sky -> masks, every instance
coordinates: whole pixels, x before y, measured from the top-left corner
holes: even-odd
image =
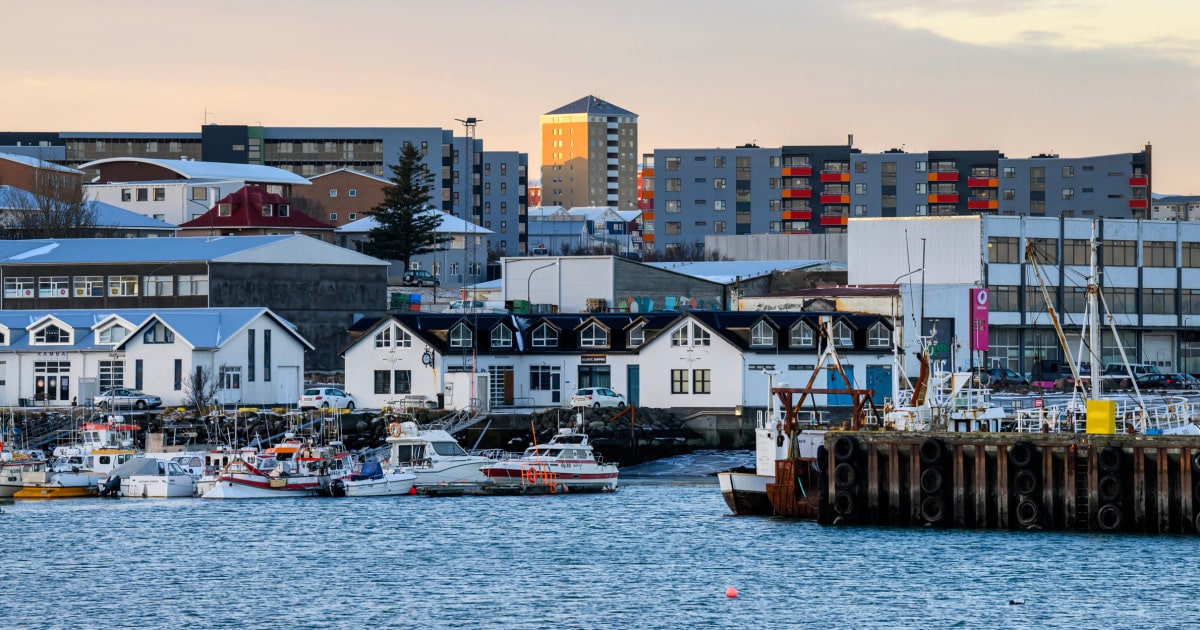
[[[485,149],[529,152],[532,178],[540,164],[539,115],[591,93],[639,115],[639,155],[657,149],[845,143],[848,133],[865,153],[901,147],[909,151],[996,149],[1013,158],[1049,152],[1069,157],[1135,152],[1153,144],[1153,192],[1200,195],[1200,3],[1193,0],[745,0],[685,0],[577,2],[568,0],[212,0],[184,3],[143,0],[17,2],[5,7],[5,55],[0,55],[0,131],[197,131],[205,122],[278,126],[384,126],[452,128],[462,132],[456,119],[476,117]]]

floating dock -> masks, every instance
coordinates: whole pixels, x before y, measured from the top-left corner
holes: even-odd
[[[1200,436],[1089,435],[1085,434],[928,433],[857,431],[830,431],[814,463],[818,472],[816,486],[771,494],[772,501],[816,503],[818,522],[835,525],[875,525],[970,528],[1200,534]],[[798,487],[804,481],[793,473],[799,466],[812,467],[813,460],[782,460],[776,463]],[[774,505],[777,515],[802,515],[808,506]]]

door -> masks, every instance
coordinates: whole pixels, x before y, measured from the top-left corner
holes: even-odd
[[[1174,372],[1174,336],[1169,334],[1143,334],[1143,362],[1156,366],[1160,371],[1165,373]]]
[[[299,370],[298,366],[279,366],[275,369],[276,389],[276,395],[278,402],[286,406],[295,406],[299,400]]]
[[[638,405],[640,402],[640,365],[627,365],[627,391],[626,393],[627,399],[631,405]]]
[[[872,400],[876,405],[881,406],[886,403],[886,399],[892,399],[892,366],[888,365],[868,365],[866,369],[866,387],[873,390]]]
[[[836,369],[829,369],[828,374],[827,389],[847,389],[852,387],[842,380],[841,375]],[[848,394],[831,394],[827,396],[827,406],[851,406],[853,403],[852,396]],[[847,365],[842,365],[843,369],[851,384],[854,382],[853,366]]]

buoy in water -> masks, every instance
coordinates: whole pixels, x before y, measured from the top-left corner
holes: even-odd
[[[1023,599],[1011,599],[1009,603],[1009,605],[1023,605],[1025,604],[1025,600]]]
[[[726,589],[725,593],[728,598],[738,598],[738,591],[735,587],[731,586]]]
[[[418,494],[417,490],[415,486],[413,486],[412,488],[411,486],[409,493],[410,495],[414,495]]]

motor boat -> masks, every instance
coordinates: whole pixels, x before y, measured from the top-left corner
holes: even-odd
[[[196,479],[177,462],[149,457],[134,457],[114,469],[107,478],[101,480],[99,484],[99,495],[106,496],[136,497],[145,498],[177,498],[194,496],[196,491]]]
[[[236,499],[275,498],[293,496],[315,496],[329,494],[331,481],[343,478],[354,471],[354,458],[338,441],[325,446],[313,446],[309,442],[288,434],[280,445],[266,450],[266,454],[274,456],[274,468],[265,470],[240,459],[232,461],[221,472],[214,487],[206,491],[201,497],[207,499]]]
[[[390,467],[385,469],[380,462],[364,462],[357,471],[339,479],[331,480],[330,493],[334,496],[348,496],[352,497],[369,496],[392,496],[414,494],[417,475],[406,468],[400,467]]]
[[[464,450],[449,432],[441,429],[420,428],[415,421],[395,421],[389,425],[387,442],[390,446],[389,464],[394,467],[407,469],[416,476],[415,484],[418,488],[456,484],[477,484],[487,480],[480,469],[486,465],[494,463],[495,459],[481,455],[473,455]]]
[[[548,443],[530,445],[519,458],[497,461],[481,469],[488,481],[487,487],[499,490],[518,489],[528,492],[546,491],[587,492],[616,491],[618,479],[618,468],[616,464],[606,463],[595,453],[587,435],[570,428],[560,428]]]

